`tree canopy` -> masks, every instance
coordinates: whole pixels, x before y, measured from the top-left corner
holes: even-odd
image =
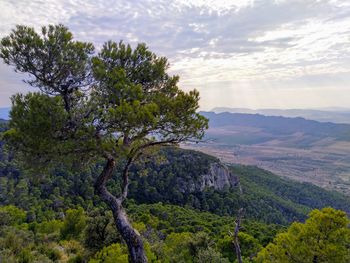
[[[139,44],[134,48],[122,42],[107,41],[96,55],[93,44],[74,40],[71,32],[62,25],[43,27],[39,34],[32,28],[24,26],[17,26],[10,35],[1,40],[0,55],[5,63],[15,67],[16,71],[29,74],[29,78],[24,81],[39,91],[26,94],[18,94],[12,97],[13,106],[10,115],[10,129],[3,135],[7,142],[22,153],[31,166],[46,165],[54,160],[69,161],[77,166],[99,158],[105,158],[106,164],[95,184],[95,191],[113,211],[117,227],[128,245],[132,262],[146,262],[141,240],[128,221],[122,205],[127,196],[129,180],[128,171],[131,164],[152,146],[175,144],[192,139],[196,140],[201,139],[208,123],[207,119],[196,112],[199,106],[199,94],[196,90],[185,92],[178,87],[179,77],[167,74],[169,63],[165,57],[159,57],[148,49],[145,44]],[[117,197],[113,196],[105,185],[114,173],[119,163],[119,173],[122,178],[121,194]],[[136,257],[135,246],[140,254]]]
[[[106,42],[98,54],[94,54],[93,44],[73,40],[72,33],[62,25],[42,27],[41,35],[27,26],[17,26],[10,35],[2,39],[0,54],[5,63],[14,66],[16,71],[27,73],[32,76],[24,81],[41,91],[25,95],[17,94],[12,99],[13,107],[11,113],[10,131],[4,136],[29,156],[44,158],[46,161],[69,155],[88,158],[99,156],[121,157],[133,156],[146,147],[157,143],[177,143],[191,138],[200,139],[207,124],[207,120],[196,112],[200,94],[195,90],[185,93],[177,87],[179,77],[166,74],[169,64],[165,57],[158,57],[148,49],[145,44],[140,44],[135,48],[121,42]]]
[[[299,262],[312,263],[330,262],[345,263],[350,262],[350,235],[349,220],[345,212],[331,208],[324,208],[321,210],[314,210],[309,214],[309,218],[306,220],[305,224],[296,222],[291,225],[287,232],[279,234],[271,243],[258,254],[257,258],[257,262],[264,262],[295,263]]]

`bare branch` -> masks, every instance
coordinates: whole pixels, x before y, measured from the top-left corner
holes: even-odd
[[[238,262],[238,263],[242,263],[243,262],[242,259],[241,252],[238,235],[241,228],[241,221],[243,216],[244,210],[243,208],[240,208],[238,212],[237,218],[235,221],[235,227],[234,232],[233,234],[230,230],[229,233],[233,238],[233,242],[235,247],[236,255]]]

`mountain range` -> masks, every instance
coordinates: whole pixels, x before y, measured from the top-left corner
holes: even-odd
[[[210,111],[217,113],[227,112],[232,113],[260,114],[267,116],[295,117],[301,117],[310,120],[314,120],[322,122],[345,123],[350,124],[350,108],[342,108],[332,107],[316,109],[257,109],[239,108],[219,107],[214,108]],[[4,107],[0,109],[0,119],[9,119],[9,115],[10,107]]]
[[[334,107],[315,109],[255,109],[239,108],[219,107],[214,108],[210,111],[217,113],[227,112],[232,113],[263,114],[261,115],[271,116],[294,117],[301,117],[306,119],[319,121],[322,122],[345,123],[350,123],[350,108],[338,108]]]

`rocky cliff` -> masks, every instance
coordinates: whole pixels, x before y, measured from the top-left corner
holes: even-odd
[[[203,191],[207,188],[213,188],[216,190],[223,190],[226,186],[226,188],[239,187],[239,178],[230,172],[228,168],[225,165],[218,161],[209,164],[206,172],[192,177],[177,177],[177,183],[179,187],[180,192],[185,193],[189,193],[194,192]]]
[[[206,198],[211,199],[210,195],[214,192],[222,192],[229,190],[239,194],[240,190],[240,185],[238,176],[234,174],[217,158],[200,152],[178,148],[165,148],[160,151],[158,156],[146,162],[134,167],[131,171],[131,183],[129,189],[130,198],[140,202],[147,200],[147,202],[169,202],[177,204],[186,204],[201,209],[201,204],[206,202]]]
[[[238,177],[234,175],[229,171],[227,167],[220,163],[211,163],[210,166],[208,173],[201,176],[200,190],[204,190],[207,187],[212,187],[217,190],[222,190],[225,186],[232,187],[237,186],[239,185],[239,181]]]

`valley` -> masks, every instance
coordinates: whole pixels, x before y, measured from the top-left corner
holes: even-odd
[[[334,190],[350,195],[350,142],[347,136],[350,132],[349,125],[340,125],[328,123],[320,123],[299,118],[268,117],[261,115],[242,114],[238,115],[226,113],[225,119],[221,114],[206,113],[210,120],[210,126],[202,143],[194,144],[187,144],[182,147],[194,149],[216,156],[226,163],[254,165],[272,172],[278,175],[302,182],[309,182],[327,189]],[[238,123],[240,119],[245,117],[247,119]],[[284,124],[288,124],[289,128]]]

